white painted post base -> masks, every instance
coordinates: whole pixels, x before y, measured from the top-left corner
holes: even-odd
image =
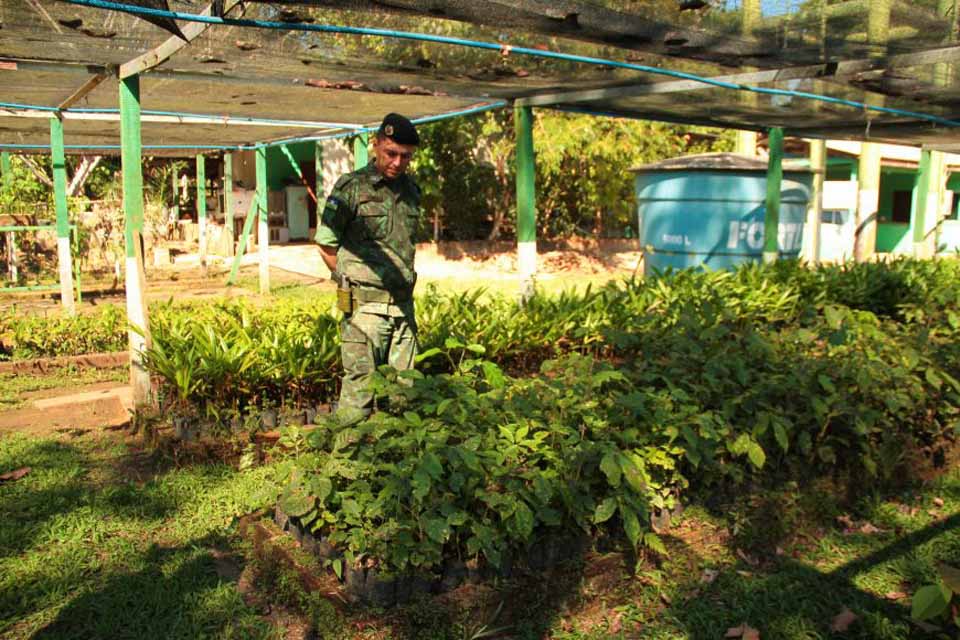
[[[152,402],[152,393],[149,373],[143,365],[143,354],[151,345],[150,333],[147,318],[145,291],[146,287],[139,232],[134,232],[134,244],[135,255],[126,258],[126,302],[128,321],[131,328],[127,331],[130,354],[130,382],[133,392],[133,402],[135,408],[147,406]]]
[[[919,259],[927,259],[933,257],[933,253],[929,242],[925,241],[921,242],[913,242],[913,257]]]
[[[269,294],[270,290],[269,271],[269,229],[267,220],[261,218],[258,222],[258,237],[259,277],[259,289],[261,294]]]
[[[201,217],[199,221],[199,249],[201,269],[201,276],[205,278],[208,272],[207,259],[208,242],[207,241],[207,221],[206,217]]]
[[[72,261],[70,241],[70,237],[58,237],[57,241],[58,255],[58,266],[61,297],[61,303],[65,311],[70,315],[74,315],[76,311],[74,293]]]
[[[520,275],[520,301],[524,302],[532,298],[535,293],[535,285],[537,269],[537,250],[536,241],[518,242],[518,271]]]
[[[10,281],[16,285],[18,281],[18,259],[15,233],[11,231],[7,233],[8,263]]]

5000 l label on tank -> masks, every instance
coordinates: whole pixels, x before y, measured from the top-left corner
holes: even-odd
[[[756,222],[736,221],[730,221],[727,248],[732,250],[746,247],[751,250],[762,250],[764,245],[764,224],[761,220]],[[803,223],[779,223],[778,228],[778,243],[780,251],[788,252],[800,250],[803,236]]]

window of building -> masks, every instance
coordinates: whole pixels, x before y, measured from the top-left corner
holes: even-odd
[[[898,190],[893,192],[892,205],[892,222],[899,223],[909,224],[910,222],[912,199],[912,191],[908,190]]]

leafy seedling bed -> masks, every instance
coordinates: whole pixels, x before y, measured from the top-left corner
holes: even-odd
[[[477,559],[445,558],[437,571],[410,571],[399,574],[382,571],[372,559],[360,557],[355,563],[348,562],[342,553],[324,537],[315,535],[297,518],[288,515],[277,505],[272,521],[260,522],[261,537],[272,531],[287,534],[300,552],[301,561],[295,569],[304,573],[304,587],[313,590],[329,588],[331,578],[338,584],[337,593],[327,595],[353,603],[384,608],[406,605],[425,596],[446,594],[468,584],[477,585],[514,577],[518,573],[547,575],[553,573],[560,565],[582,557],[591,546],[591,539],[585,535],[546,533],[535,538],[527,548],[515,554],[504,554],[500,567],[496,568]]]

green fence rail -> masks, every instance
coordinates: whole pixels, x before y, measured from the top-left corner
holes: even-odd
[[[25,225],[0,225],[0,233],[26,232],[37,231],[57,231],[57,226],[54,222],[49,224]],[[5,286],[0,286],[0,293],[33,292],[58,290],[60,286],[59,279],[56,283],[45,285]],[[80,277],[79,260],[73,260],[76,297],[77,304],[82,301],[82,291]],[[69,225],[71,236],[71,243],[74,255],[78,255],[79,247],[79,239],[76,225]],[[14,244],[14,251],[17,251]]]

